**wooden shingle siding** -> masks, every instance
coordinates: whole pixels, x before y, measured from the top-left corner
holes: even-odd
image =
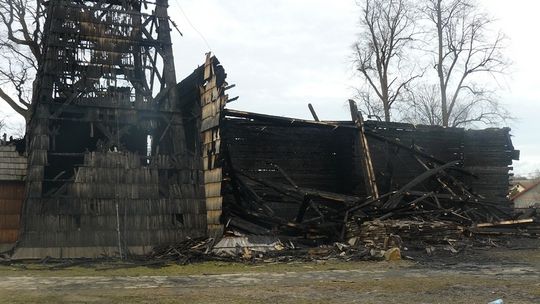
[[[119,219],[121,238],[126,247],[154,245],[179,241],[187,237],[197,237],[205,234],[206,222],[203,216],[205,210],[202,197],[198,197],[198,187],[190,184],[180,184],[172,185],[171,197],[162,197],[159,192],[159,161],[156,165],[142,166],[138,156],[131,153],[104,152],[104,153],[93,152],[85,155],[83,164],[78,168],[73,182],[68,185],[65,198],[42,199],[40,213],[26,224],[27,233],[25,241],[28,247],[69,247],[102,246],[114,247],[118,242],[116,231]]]
[[[204,178],[201,154],[200,125],[201,104],[199,87],[204,81],[202,72],[190,78],[196,86],[186,87],[177,86],[169,23],[155,20],[167,20],[168,0],[158,0],[146,4],[144,9],[128,1],[111,5],[105,2],[52,1],[46,8],[45,33],[43,43],[44,62],[41,66],[34,113],[28,127],[28,165],[26,191],[22,220],[23,231],[14,256],[27,258],[60,257],[85,257],[147,252],[154,246],[207,235]],[[158,39],[150,39],[140,34],[142,30]],[[9,166],[3,168],[0,163],[0,170],[17,170]],[[105,24],[100,18],[108,19]],[[19,172],[5,171],[10,174]]]
[[[16,145],[2,145],[0,148],[0,181],[24,181],[27,174],[27,158],[19,154],[16,150]]]
[[[218,237],[223,234],[223,228],[221,219],[222,211],[222,184],[223,178],[220,160],[221,154],[221,132],[220,125],[222,116],[222,112],[227,103],[228,97],[225,93],[226,84],[222,70],[216,70],[219,63],[216,58],[208,55],[204,68],[204,85],[200,86],[201,102],[201,121],[202,161],[204,173],[204,182],[206,202],[208,230],[207,231],[209,236]]]

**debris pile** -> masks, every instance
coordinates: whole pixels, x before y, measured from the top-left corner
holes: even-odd
[[[254,263],[318,262],[335,260],[350,261],[386,260],[391,261],[403,259],[416,259],[426,255],[456,254],[467,251],[471,248],[488,248],[504,246],[509,241],[506,237],[538,237],[538,234],[527,232],[526,227],[539,227],[538,223],[527,220],[489,224],[479,224],[474,227],[465,227],[450,221],[386,220],[365,221],[346,242],[335,242],[323,244],[308,243],[305,239],[288,237],[283,240],[273,236],[237,235],[224,236],[217,244],[214,239],[190,239],[173,245],[156,247],[147,260],[176,262],[183,265],[196,262],[211,261]]]
[[[415,243],[432,244],[445,244],[462,240],[466,235],[465,228],[452,222],[434,221],[427,222],[406,220],[389,220],[385,221],[372,221],[363,223],[360,227],[360,231],[351,238],[356,239],[363,243],[368,247],[387,249],[393,247],[402,247],[404,243],[408,246]]]
[[[364,122],[355,104],[351,102],[352,122],[335,122],[309,121],[227,110],[222,125],[221,165],[224,179],[222,191],[223,203],[222,221],[226,232],[238,232],[248,235],[271,235],[283,240],[301,241],[312,246],[359,239],[378,248],[385,239],[418,240],[428,243],[444,243],[470,236],[471,228],[484,229],[480,223],[502,223],[508,220],[515,220],[510,203],[506,197],[509,165],[517,158],[518,151],[514,150],[509,135],[509,129],[490,129],[478,131],[382,122]]]
[[[243,172],[234,172],[231,180],[235,185],[235,195],[241,199],[227,206],[229,218],[226,227],[230,229],[256,235],[275,234],[279,236],[300,237],[313,240],[330,241],[343,241],[353,237],[362,237],[366,227],[375,223],[389,223],[385,227],[391,227],[410,238],[440,239],[462,233],[465,227],[470,227],[477,223],[491,222],[495,219],[511,218],[511,215],[504,212],[478,195],[467,193],[463,186],[460,192],[445,183],[447,190],[454,192],[455,196],[428,191],[422,192],[411,190],[413,186],[428,178],[434,178],[442,181],[437,174],[457,164],[452,162],[450,165],[428,170],[426,174],[416,179],[401,189],[373,198],[363,199],[359,197],[300,187],[293,184],[282,184],[263,180],[249,175]],[[293,220],[289,219],[277,210],[272,209],[272,201],[279,197],[289,203],[289,210],[295,210]],[[457,199],[458,194],[465,196]],[[283,174],[285,179],[286,173],[280,170]],[[403,229],[408,226],[411,230]]]
[[[183,265],[196,262],[199,262],[216,259],[210,255],[213,246],[215,242],[213,238],[198,238],[194,239],[188,238],[185,241],[173,244],[157,246],[153,250],[148,256],[148,260],[168,260],[176,262]]]
[[[540,217],[532,217],[530,218],[501,221],[502,222],[488,223],[483,223],[477,224],[470,228],[471,232],[478,235],[489,236],[495,237],[498,236],[508,236],[533,237],[540,237]]]
[[[212,261],[267,263],[284,262],[305,262],[335,260],[353,261],[364,260],[384,260],[384,252],[375,252],[359,244],[345,244],[336,242],[332,244],[316,246],[306,246],[292,241],[282,242],[274,237],[250,236],[225,236],[219,242],[215,243],[214,239],[189,239],[181,243],[157,247],[143,260],[154,261],[168,261],[184,265],[197,262]]]

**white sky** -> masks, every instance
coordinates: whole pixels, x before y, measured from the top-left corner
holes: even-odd
[[[350,47],[356,38],[359,8],[355,4],[355,0],[236,0],[232,1],[216,0],[169,0],[171,6],[168,12],[184,34],[182,38],[173,30],[173,42],[178,80],[182,79],[204,62],[204,55],[209,49],[197,31],[203,35],[227,71],[229,83],[238,85],[230,94],[241,96],[229,107],[249,111],[305,118],[311,118],[306,103],[312,102],[321,119],[349,119],[347,100],[352,94],[351,88],[357,80],[351,73]],[[537,76],[540,70],[539,52],[540,48],[536,33],[540,0],[480,0],[481,3],[498,22],[499,26],[510,39],[508,56],[513,62],[512,73],[503,84],[505,90],[500,92],[501,100],[506,103],[517,120],[511,123],[514,144],[521,152],[521,161],[514,163],[515,173],[526,174],[540,168],[540,144],[537,135],[540,117],[540,103],[536,101],[540,94],[540,81]],[[11,115],[10,122],[15,120],[16,115]],[[181,12],[179,4],[185,13]]]
[[[204,36],[228,73],[228,81],[238,86],[230,93],[241,96],[230,107],[244,110],[304,118],[311,118],[306,103],[312,102],[321,119],[349,119],[346,101],[352,94],[351,88],[358,80],[352,75],[350,59],[350,47],[357,37],[359,9],[353,0],[237,0],[233,1],[213,0],[170,0],[170,14],[184,32],[184,37],[174,41],[178,75],[182,78],[193,70],[195,64],[203,63],[203,53],[209,49],[179,9],[179,3],[191,22]],[[481,0],[480,4],[498,21],[498,26],[510,39],[507,54],[513,63],[512,72],[502,84],[503,90],[498,94],[517,119],[511,122],[514,146],[521,151],[521,161],[514,163],[515,173],[526,174],[540,168],[540,145],[539,141],[540,97],[540,62],[539,58],[540,46],[536,33],[540,1],[536,0]]]

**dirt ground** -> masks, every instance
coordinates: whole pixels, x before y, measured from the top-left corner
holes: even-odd
[[[172,265],[164,268],[150,268],[140,267],[127,269],[103,270],[76,267],[62,270],[44,270],[37,265],[0,267],[0,303],[386,303],[486,303],[501,298],[506,303],[540,303],[540,250],[537,242],[511,248],[477,249],[455,255],[442,252],[431,257],[414,256],[415,260],[392,262],[350,262],[328,261],[316,263],[263,264],[249,265],[233,263],[211,262],[185,266]]]

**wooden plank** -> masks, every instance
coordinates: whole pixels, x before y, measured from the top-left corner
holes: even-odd
[[[358,134],[359,148],[362,161],[362,165],[364,178],[364,181],[366,185],[366,191],[368,195],[375,199],[379,197],[379,193],[378,188],[376,181],[376,177],[375,172],[373,166],[372,158],[370,150],[365,133],[364,124],[362,116],[358,109],[356,104],[353,100],[349,100],[352,119],[355,123],[358,129]]]
[[[217,168],[215,169],[204,171],[204,180],[205,184],[214,183],[218,182],[221,183],[222,181],[222,170],[221,168]]]
[[[222,211],[223,197],[219,196],[221,197],[211,197],[206,199],[206,209],[209,211]]]
[[[213,182],[215,183],[211,183],[205,184],[205,194],[206,198],[215,197],[220,197],[221,195],[221,182]]]
[[[314,108],[310,102],[308,105],[308,107],[312,115],[314,120],[318,122],[320,121],[317,114],[316,113]]]
[[[216,116],[211,116],[203,119],[201,123],[201,131],[206,131],[208,130],[216,127],[219,126],[220,122],[220,115],[214,115]]]

